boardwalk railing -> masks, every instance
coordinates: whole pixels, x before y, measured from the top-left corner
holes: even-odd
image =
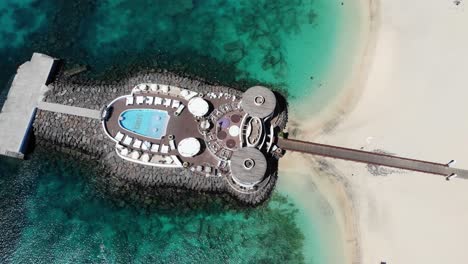
[[[284,150],[295,151],[315,155],[364,163],[384,166],[439,175],[448,176],[455,174],[458,176],[457,177],[468,179],[468,170],[463,170],[450,167],[445,164],[419,160],[400,157],[379,153],[358,150],[334,146],[296,140],[286,139],[279,138],[278,146]]]

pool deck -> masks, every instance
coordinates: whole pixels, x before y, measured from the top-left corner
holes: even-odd
[[[175,114],[176,108],[160,105],[134,104],[127,107],[125,98],[121,98],[112,103],[112,113],[107,121],[105,122],[107,131],[111,137],[115,137],[118,132],[128,135],[135,139],[161,145],[169,145],[170,143],[168,138],[169,134],[173,136],[176,145],[182,140],[189,137],[194,137],[203,138],[199,131],[199,124],[192,114],[185,108],[178,117]],[[119,124],[119,118],[122,113],[130,109],[153,109],[165,111],[169,114],[169,118],[165,135],[162,139],[156,139],[137,134],[123,128]],[[217,167],[218,159],[207,149],[200,154],[189,158],[185,158],[183,159],[191,164]],[[231,99],[220,98],[216,99],[211,99],[210,102],[214,109],[218,109],[221,105],[232,102]],[[187,105],[188,101],[173,95],[157,93],[152,95],[175,100],[180,100],[181,104]],[[176,149],[170,149],[167,155],[179,155],[178,150]],[[236,146],[241,145],[238,136],[235,142]],[[150,150],[137,150],[145,153],[152,154]],[[132,149],[132,145],[128,145],[129,148]],[[239,125],[242,120],[238,120]]]
[[[8,156],[23,159],[26,150],[32,123],[33,123],[38,104],[42,99],[47,89],[47,85],[51,78],[52,73],[56,64],[57,60],[41,53],[34,53],[30,61],[26,62],[19,67],[15,76],[3,107],[0,113],[0,155]]]

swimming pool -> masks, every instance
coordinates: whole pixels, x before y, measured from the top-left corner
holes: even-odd
[[[121,127],[131,132],[150,138],[159,139],[166,134],[167,125],[170,117],[167,111],[154,109],[130,109],[132,110],[127,110],[122,113],[119,118],[119,123]]]

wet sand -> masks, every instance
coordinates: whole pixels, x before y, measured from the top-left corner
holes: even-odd
[[[341,93],[329,107],[306,125],[303,121],[292,128],[298,137],[322,143],[373,151],[379,150],[392,154],[437,162],[443,162],[468,156],[468,144],[465,139],[468,132],[468,122],[464,122],[468,113],[466,84],[468,80],[465,72],[468,67],[468,37],[462,33],[468,21],[468,11],[465,3],[456,6],[453,1],[419,0],[410,2],[401,0],[380,0],[377,8],[375,0],[370,7],[369,28],[366,51],[358,62],[362,67],[352,74],[350,85],[344,87]],[[349,162],[289,153],[280,166],[285,170],[304,170],[296,167],[306,163],[311,170],[310,177],[328,197],[329,202],[333,205],[341,226],[349,260],[364,263],[462,263],[468,256],[464,246],[468,241],[465,224],[468,220],[467,201],[468,181],[457,179],[447,182],[440,176],[375,167]],[[468,168],[468,161],[459,160],[457,167]]]
[[[333,64],[324,83],[327,89],[321,89],[311,97],[305,98],[298,104],[290,105],[291,117],[288,125],[291,138],[315,141],[318,136],[329,133],[344,119],[347,113],[353,109],[361,96],[375,47],[376,37],[376,3],[370,0],[357,0],[353,4],[347,6],[345,22],[340,34],[340,44],[336,51]],[[329,219],[330,215],[326,215],[321,211],[317,212],[317,206],[310,206],[311,201],[317,197],[313,194],[317,192],[323,197],[320,207],[329,207],[325,214],[331,214],[339,229],[335,234],[330,234],[331,238],[324,243],[336,243],[328,247],[339,257],[333,260],[337,263],[343,263],[343,257],[349,263],[360,259],[359,240],[359,231],[357,227],[355,205],[352,201],[353,192],[349,185],[349,181],[326,159],[289,152],[280,162],[280,170],[288,179],[280,178],[280,189],[286,189],[289,193],[294,192],[296,199],[303,202],[304,208],[310,219],[317,217],[324,219]],[[309,192],[304,189],[310,188]]]

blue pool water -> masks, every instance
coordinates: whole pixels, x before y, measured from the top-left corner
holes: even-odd
[[[170,118],[167,111],[152,109],[131,109],[133,110],[128,110],[122,113],[120,117],[120,124],[123,128],[132,132],[143,136],[152,138],[159,139],[166,134],[166,130],[169,119]]]

